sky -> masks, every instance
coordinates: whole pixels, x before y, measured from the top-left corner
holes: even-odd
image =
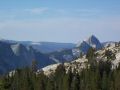
[[[76,43],[83,40],[93,34],[94,35],[102,42],[107,41],[120,41],[120,0],[0,0],[0,37],[4,39],[14,40],[25,41],[42,41],[57,42]]]

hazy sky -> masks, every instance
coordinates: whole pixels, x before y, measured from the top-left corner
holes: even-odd
[[[63,42],[72,42],[76,43],[93,34],[98,37],[101,41],[119,41],[120,39],[120,0],[0,0],[0,37],[5,39],[20,40],[44,41]]]

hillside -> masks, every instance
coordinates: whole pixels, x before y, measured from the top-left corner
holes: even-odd
[[[116,45],[113,45],[118,43],[112,43],[110,42],[104,43],[104,47],[103,44],[93,35],[91,36],[84,40],[83,41],[82,43],[76,45],[76,47],[72,47],[75,45],[71,44],[60,43],[56,43],[48,42],[50,43],[45,42],[37,43],[33,42],[19,41],[6,40],[2,39],[0,41],[0,58],[1,62],[0,70],[0,74],[4,74],[10,71],[14,70],[18,68],[30,67],[31,66],[33,61],[36,61],[37,63],[37,69],[40,69],[49,65],[53,64],[64,63],[69,64],[69,62],[74,63],[76,59],[83,61],[86,59],[85,56],[89,50],[90,48],[94,48],[96,50],[96,54],[98,55],[97,59],[105,59],[104,55],[103,57],[102,57],[107,49],[109,49],[113,51],[113,53],[117,55],[116,58],[118,60],[113,61],[113,62],[115,65],[118,64],[119,60],[119,54],[117,48],[120,49],[117,47],[112,47]],[[50,47],[53,51],[49,53],[42,53],[42,52],[39,47],[40,47],[43,49],[47,49]],[[83,56],[84,58],[80,58]],[[55,48],[57,49],[52,49]],[[36,46],[37,44],[37,48]],[[43,46],[44,48],[42,48]],[[108,47],[109,46],[111,47]]]
[[[17,90],[41,90],[120,90],[119,83],[120,85],[120,77],[119,79],[120,73],[120,63],[119,65],[120,59],[120,44],[118,43],[115,44],[109,45],[101,50],[97,51],[94,50],[96,49],[90,48],[85,56],[84,54],[83,57],[79,58],[74,61],[72,61],[65,63],[61,63],[50,65],[39,70],[37,72],[30,68],[19,69],[10,73],[8,77],[8,75],[5,77],[1,77],[1,86],[0,88],[4,89],[5,88],[9,90],[13,89],[13,88]]]
[[[118,43],[114,44],[116,43],[112,44],[109,46],[105,47],[102,49],[95,52],[95,56],[94,58],[96,62],[100,62],[102,61],[104,62],[108,60],[111,62],[112,66],[111,70],[112,69],[115,69],[117,66],[118,68],[118,66],[120,62],[120,44]],[[69,69],[70,67],[72,70],[73,73],[75,69],[78,73],[79,72],[83,69],[87,67],[87,64],[89,67],[88,58],[86,58],[86,55],[83,55],[82,58],[79,58],[73,61],[69,62],[63,64],[64,66],[66,70],[66,73]],[[56,64],[48,66],[42,69],[44,71],[45,75],[49,75],[53,73],[55,73],[55,71],[59,65],[60,65],[63,63],[58,63],[60,64]],[[39,70],[38,71],[39,73]]]

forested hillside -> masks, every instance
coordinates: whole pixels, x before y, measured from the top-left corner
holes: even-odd
[[[66,70],[64,64],[60,64],[55,71],[55,73],[48,76],[46,76],[42,70],[38,73],[36,73],[36,63],[33,63],[32,67],[30,68],[18,69],[11,74],[3,76],[0,77],[0,90],[120,90],[120,77],[119,79],[120,73],[120,65],[114,69],[112,69],[111,59],[110,61],[109,57],[107,61],[102,60],[98,62],[96,62],[95,56],[92,50],[91,51],[90,53],[89,51],[86,57],[88,58],[88,62],[86,68],[82,69],[81,72],[77,72],[77,69],[80,69],[78,68],[73,70],[70,67],[69,69],[66,73]]]

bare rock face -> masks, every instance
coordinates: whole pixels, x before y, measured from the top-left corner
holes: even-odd
[[[82,69],[86,68],[88,60],[84,57],[82,58],[80,58],[73,61],[69,62],[63,64],[65,68],[66,72],[66,74],[69,70],[70,69],[71,69],[73,73],[75,69],[77,73],[78,72],[81,72]],[[41,69],[36,72],[39,73],[42,71],[43,71],[46,76],[48,76],[55,73],[56,70],[59,65],[61,65],[61,63],[56,64],[50,65]]]
[[[98,39],[93,35],[90,36],[90,37],[80,43],[79,43],[75,46],[78,47],[81,53],[82,52],[84,54],[88,53],[87,52],[91,47],[96,49],[97,50],[103,49],[102,48],[103,46],[102,45]]]
[[[102,49],[102,45],[98,39],[93,35],[91,35],[86,41],[90,46],[97,49],[98,50]]]
[[[109,50],[111,52],[111,56],[113,53],[115,56],[115,58],[111,58],[110,61],[112,64],[112,68],[110,69],[114,69],[119,65],[120,61],[120,46],[117,42],[116,45],[112,45],[108,47],[106,47],[102,49],[95,52],[96,55],[95,60],[98,62],[102,60],[103,61],[110,60],[108,59],[107,58],[107,57],[105,53],[106,53],[106,50]],[[63,64],[66,70],[66,74],[67,72],[71,67],[71,69],[73,73],[75,69],[76,72],[81,72],[81,70],[87,67],[89,67],[88,58],[87,60],[85,55],[81,58],[79,58],[73,61],[69,62]],[[45,75],[49,76],[51,74],[55,73],[55,71],[60,64],[61,63],[57,64],[56,64],[48,66],[42,69],[43,70]]]
[[[107,60],[107,57],[105,55],[106,50],[108,50],[112,52],[111,56],[113,53],[114,55],[116,57],[111,59],[112,65],[113,70],[115,68],[119,65],[120,61],[120,47],[119,43],[116,42],[116,44],[114,43],[110,44],[112,43],[109,44],[108,42],[109,45],[108,46],[103,48],[103,49],[96,52],[98,54],[97,57],[98,60],[103,59],[103,60]]]

